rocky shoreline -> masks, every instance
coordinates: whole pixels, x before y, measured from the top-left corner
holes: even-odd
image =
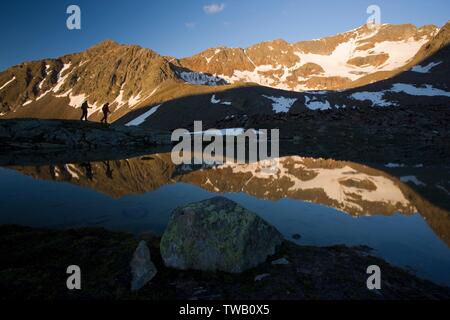
[[[447,105],[431,106],[421,106],[410,105],[401,107],[369,108],[352,108],[317,111],[303,111],[272,115],[239,115],[222,120],[209,125],[218,128],[231,128],[236,127],[262,129],[280,129],[280,139],[290,142],[280,146],[281,153],[301,154],[308,156],[318,156],[342,160],[379,162],[388,160],[403,163],[424,163],[431,164],[448,162],[450,158],[450,111]]]
[[[20,119],[12,119],[10,120],[0,120],[0,145],[2,149],[17,150],[61,150],[86,149],[90,150],[95,149],[106,149],[114,147],[141,148],[159,146],[171,144],[170,139],[170,134],[163,132],[157,132],[137,127],[130,127],[118,125],[106,125],[98,123],[67,120]]]
[[[100,229],[54,230],[6,225],[0,227],[0,285],[1,299],[62,300],[224,300],[347,300],[450,299],[450,289],[419,278],[407,271],[393,266],[381,259],[371,255],[371,249],[363,246],[357,247],[338,246],[328,247],[299,246],[287,240],[278,241],[277,232],[263,221],[244,209],[223,198],[214,198],[175,210],[167,231],[162,238],[149,234],[134,235]],[[69,291],[66,286],[67,275],[66,268],[70,265],[78,265],[82,271],[82,290]],[[382,271],[382,290],[367,290],[367,268],[372,265],[378,265]],[[270,243],[277,245],[277,251],[272,251]],[[213,254],[218,249],[222,255]]]
[[[280,129],[280,156],[299,155],[313,157],[331,158],[337,160],[374,163],[390,162],[412,164],[425,164],[430,165],[446,163],[450,158],[450,113],[446,106],[431,106],[425,107],[407,106],[394,108],[344,109],[271,115],[238,115],[213,123],[206,122],[204,130],[211,128]],[[139,127],[129,127],[117,124],[105,125],[97,123],[66,120],[16,119],[0,120],[0,148],[8,153],[4,161],[0,151],[0,163],[10,163],[11,155],[21,160],[29,158],[29,151],[33,152],[33,158],[56,159],[60,162],[73,162],[65,151],[76,150],[78,156],[84,151],[89,152],[84,158],[91,157],[95,153],[94,159],[115,159],[117,154],[132,155],[149,153],[149,148],[172,148],[171,133]],[[185,129],[192,130],[192,123],[186,123]]]

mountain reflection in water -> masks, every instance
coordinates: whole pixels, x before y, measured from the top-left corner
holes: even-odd
[[[170,153],[162,153],[122,160],[104,161],[89,163],[36,166],[14,166],[10,168],[38,179],[66,182],[93,189],[116,199],[129,195],[136,195],[153,191],[164,185],[180,182],[192,184],[214,193],[246,193],[260,199],[275,200],[287,198],[311,202],[331,207],[354,216],[383,215],[391,215],[398,213],[409,215],[419,212],[438,236],[450,246],[450,213],[431,204],[399,179],[379,170],[363,165],[351,162],[289,156],[280,158],[274,174],[268,174],[263,171],[264,163],[260,162],[245,164],[228,163],[216,166],[200,165],[174,165],[171,160]]]
[[[0,214],[0,223],[14,223],[35,226],[62,227],[101,226],[125,231],[140,232],[163,232],[170,213],[177,206],[205,199],[221,193],[260,215],[278,228],[289,238],[296,232],[303,236],[297,243],[317,245],[345,244],[354,245],[364,244],[374,247],[379,255],[396,264],[413,267],[418,273],[431,279],[450,285],[450,213],[427,198],[431,192],[426,191],[427,197],[422,196],[422,189],[413,190],[410,184],[387,172],[387,168],[378,169],[349,161],[339,161],[292,156],[280,157],[274,175],[264,172],[265,162],[242,164],[228,163],[216,166],[202,165],[173,165],[170,153],[158,153],[129,159],[52,165],[22,166],[9,166],[0,171],[0,199],[7,209]],[[24,196],[28,200],[20,202]]]

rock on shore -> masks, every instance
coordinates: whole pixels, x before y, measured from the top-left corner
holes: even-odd
[[[317,247],[299,246],[285,240],[273,258],[242,274],[234,274],[218,272],[184,271],[165,267],[159,252],[160,238],[148,234],[139,238],[146,241],[158,273],[153,279],[138,291],[130,291],[131,272],[130,262],[139,242],[133,235],[97,229],[54,230],[0,225],[0,300],[154,300],[222,300],[226,299],[241,300],[306,300],[331,299],[347,300],[364,299],[387,300],[412,299],[436,299],[449,300],[450,289],[418,278],[409,272],[393,266],[367,252],[367,248],[338,246],[330,247]],[[66,286],[66,267],[73,264],[80,266],[82,273],[82,290],[69,291]],[[371,291],[366,288],[367,275],[366,270],[368,265],[378,265],[382,270],[382,290]],[[289,265],[275,265],[271,263],[283,257],[290,261]]]
[[[65,120],[18,119],[12,120],[0,120],[0,145],[2,148],[15,149],[33,149],[84,148],[96,148],[120,146],[155,146],[159,145],[170,144],[170,134],[162,132],[156,132],[136,127],[129,127],[117,125],[105,125],[97,123]]]
[[[130,264],[131,268],[132,279],[131,286],[131,290],[134,291],[140,290],[143,287],[150,281],[154,278],[157,273],[156,267],[152,261],[149,249],[145,241],[141,241],[138,246],[133,256],[133,258]]]
[[[216,197],[208,200],[188,205],[177,209],[173,212],[168,226],[161,240],[161,254],[166,266],[184,270],[189,269],[208,271],[222,271],[232,273],[240,273],[256,266],[266,261],[267,257],[275,254],[276,247],[282,243],[283,239],[282,235],[273,227],[253,213],[234,202],[222,197]]]

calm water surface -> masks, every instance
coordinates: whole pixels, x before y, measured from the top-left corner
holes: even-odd
[[[136,233],[149,232],[162,234],[172,210],[179,206],[221,195],[233,200],[259,215],[274,225],[290,240],[294,234],[301,234],[298,244],[323,246],[341,244],[371,246],[376,254],[397,265],[410,268],[418,275],[450,286],[450,215],[445,206],[449,199],[450,181],[447,169],[416,167],[387,168],[383,166],[371,167],[355,163],[292,156],[281,158],[277,174],[268,176],[262,172],[260,163],[241,165],[232,164],[213,167],[174,166],[170,160],[170,154],[162,153],[128,159],[86,163],[30,166],[14,166],[0,168],[0,224],[17,224],[38,227],[62,228],[83,227],[99,227]],[[429,201],[433,197],[442,201]]]

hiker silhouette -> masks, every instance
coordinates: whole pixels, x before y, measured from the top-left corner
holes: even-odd
[[[108,124],[108,114],[112,113],[111,112],[109,108],[109,103],[107,103],[102,107],[103,117],[101,120],[101,124],[102,123]]]
[[[79,165],[86,170],[85,171],[86,178],[92,181],[94,176],[91,163],[89,162],[84,162]]]
[[[109,179],[113,179],[113,171],[115,170],[112,170],[110,165],[110,161],[103,161],[103,163],[105,166],[105,173],[106,175]]]
[[[88,106],[88,102],[87,100],[82,104],[81,108],[82,112],[82,116],[81,116],[80,120],[81,122],[84,118],[85,121],[88,121],[88,109],[90,109],[89,104]]]

